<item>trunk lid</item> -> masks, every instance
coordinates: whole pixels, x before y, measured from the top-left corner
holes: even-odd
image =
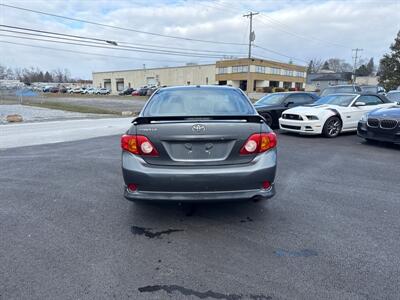
[[[240,155],[239,151],[251,134],[261,132],[261,120],[258,115],[249,117],[201,118],[187,119],[162,119],[164,118],[142,121],[136,119],[136,134],[148,137],[159,153],[158,157],[143,156],[143,158],[148,164],[160,165],[191,166],[240,164],[249,163],[256,155]]]

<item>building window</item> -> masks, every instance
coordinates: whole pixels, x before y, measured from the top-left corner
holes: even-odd
[[[304,77],[304,72],[302,72],[296,71],[296,75],[294,76],[299,77]]]
[[[256,65],[256,73],[266,73],[266,67],[264,66],[260,66]]]
[[[227,74],[228,72],[228,68],[226,67],[219,67],[217,70],[217,74]]]
[[[270,69],[270,73],[276,75],[280,75],[281,73],[281,69],[272,67]]]
[[[233,66],[232,69],[232,73],[241,73],[248,72],[248,65],[242,65],[240,66]]]
[[[291,82],[283,82],[283,87],[284,89],[288,89],[291,88],[291,84],[292,86]]]

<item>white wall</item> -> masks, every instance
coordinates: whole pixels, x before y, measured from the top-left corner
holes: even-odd
[[[93,73],[93,86],[97,87],[104,86],[104,80],[109,79],[111,80],[111,88],[113,93],[117,93],[116,84],[116,78],[124,78],[124,85],[126,88],[130,84],[134,89],[148,84],[147,80],[149,77],[153,77],[158,81],[159,85],[173,86],[178,85],[187,85],[189,81],[191,85],[203,85],[207,84],[207,77],[208,79],[208,84],[216,84],[215,75],[216,71],[215,64],[211,64],[209,65],[199,65],[178,67],[151,69],[129,70],[124,71],[104,72],[99,72]]]

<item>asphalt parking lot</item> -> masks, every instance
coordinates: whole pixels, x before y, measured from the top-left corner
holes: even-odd
[[[374,145],[365,144],[353,134],[341,136],[335,139],[279,134],[279,163],[277,181],[277,195],[268,202],[187,206],[133,204],[123,199],[120,163],[119,136],[102,137],[82,141],[0,150],[0,299],[290,299],[399,299],[400,257],[400,187],[399,183],[400,146]]]

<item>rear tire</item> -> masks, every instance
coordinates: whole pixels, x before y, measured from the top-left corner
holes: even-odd
[[[325,123],[322,131],[323,135],[328,138],[332,138],[337,137],[340,133],[342,129],[342,122],[340,118],[336,116],[333,116],[329,118],[328,119]]]

